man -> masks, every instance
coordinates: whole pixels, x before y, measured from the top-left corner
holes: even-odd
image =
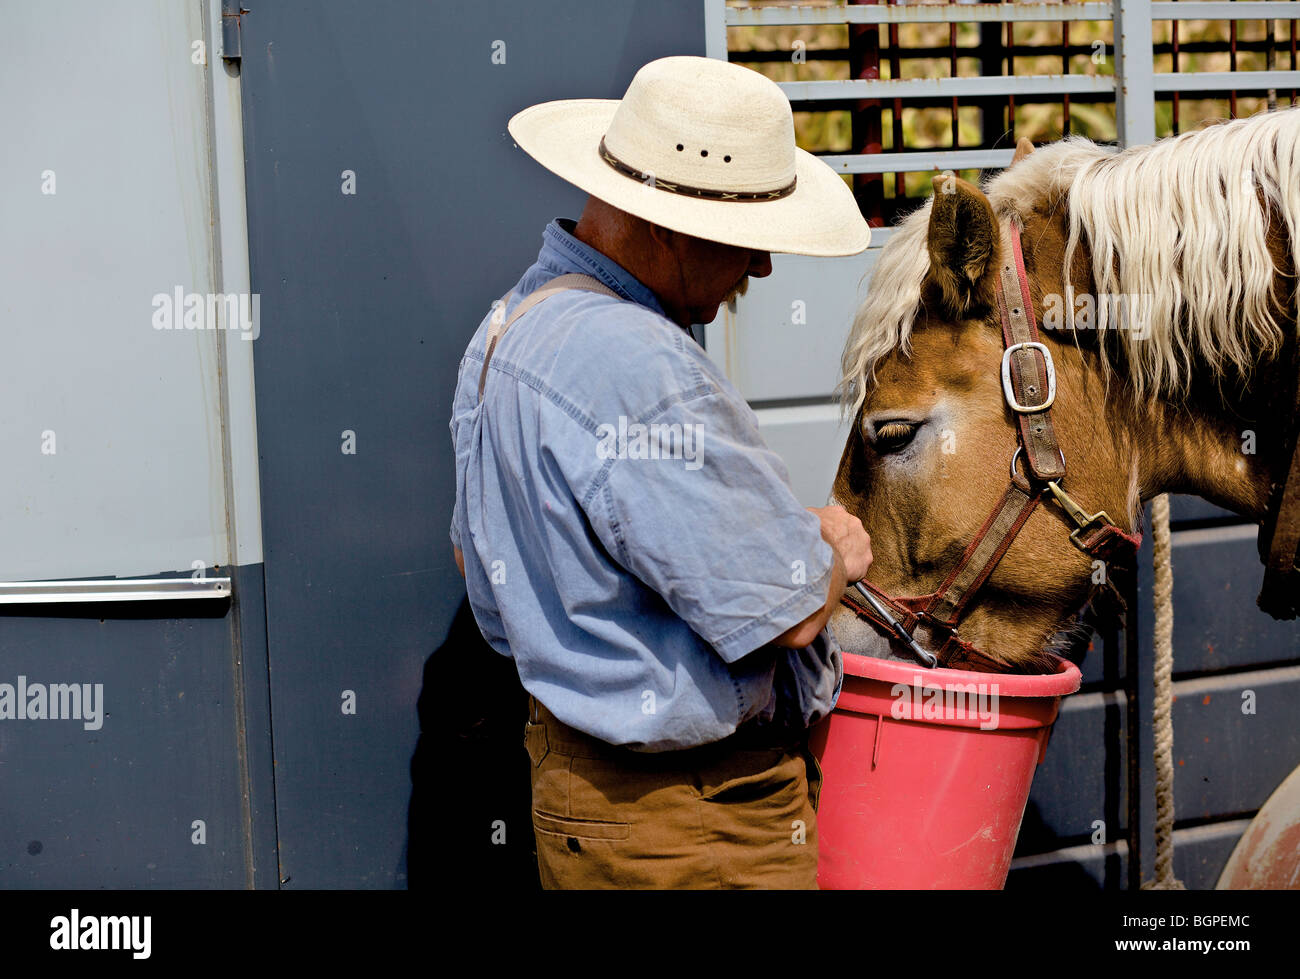
[[[451,535],[476,619],[492,648],[513,658],[531,705],[524,736],[532,764],[533,826],[544,887],[816,887],[816,770],[807,748],[807,728],[832,710],[842,679],[840,652],[825,625],[847,583],[865,576],[872,556],[862,523],[839,507],[805,510],[793,496],[783,464],[762,442],[753,411],[687,331],[714,318],[720,303],[771,271],[770,251],[843,256],[866,248],[870,233],[842,179],[795,146],[790,102],[773,82],[746,68],[711,59],[672,56],[643,66],[621,100],[572,100],[535,105],[512,118],[509,132],[530,156],[591,195],[578,222],[558,218],[547,227],[539,258],[479,328],[461,364],[451,426],[457,461],[457,497]]]

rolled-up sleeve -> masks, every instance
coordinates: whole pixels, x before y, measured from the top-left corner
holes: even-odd
[[[645,432],[630,424],[605,426],[597,451],[610,458],[588,507],[588,518],[610,553],[649,588],[729,663],[767,644],[823,607],[833,564],[832,548],[821,538],[819,519],[795,499],[782,459],[763,445],[751,410],[728,393],[717,391],[678,401],[644,422]]]

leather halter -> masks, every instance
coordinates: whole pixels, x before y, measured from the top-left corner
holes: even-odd
[[[859,583],[898,621],[892,624],[877,610],[847,594],[840,601],[889,636],[898,637],[897,624],[911,636],[918,627],[928,629],[938,666],[1006,673],[1008,666],[987,656],[957,636],[957,624],[975,594],[987,580],[1039,503],[1050,495],[1076,526],[1069,537],[1072,543],[1090,558],[1132,563],[1142,540],[1140,530],[1130,535],[1117,526],[1105,512],[1089,514],[1064,491],[1065,459],[1055,434],[1050,410],[1056,395],[1055,368],[1049,348],[1039,341],[1017,225],[1007,220],[1006,231],[1012,260],[1003,262],[995,284],[1004,343],[1001,370],[1004,399],[1016,417],[1018,445],[1011,459],[1010,484],[959,560],[936,591],[922,596],[891,597],[865,580]],[[1015,463],[1023,453],[1026,475],[1020,474]]]

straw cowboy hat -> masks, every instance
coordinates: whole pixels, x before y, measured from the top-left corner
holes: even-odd
[[[871,233],[847,185],[829,166],[795,145],[792,109],[788,98],[775,83],[755,71],[720,60],[693,56],[673,56],[652,61],[637,71],[622,100],[574,99],[538,103],[518,113],[508,123],[509,132],[524,151],[556,175],[619,209],[685,234],[750,249],[815,256],[853,255],[868,247]]]

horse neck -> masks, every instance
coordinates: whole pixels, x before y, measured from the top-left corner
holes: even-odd
[[[1163,493],[1193,494],[1251,519],[1264,518],[1274,484],[1283,477],[1290,460],[1296,424],[1297,344],[1294,335],[1275,359],[1261,363],[1247,385],[1236,392],[1208,377],[1195,381],[1188,396],[1175,401],[1152,397],[1136,399],[1119,373],[1105,380],[1094,338],[1080,337],[1086,350],[1074,360],[1078,370],[1094,375],[1097,386],[1086,385],[1092,396],[1102,389],[1114,436],[1114,461],[1143,502]],[[1035,307],[1042,310],[1045,294],[1064,294],[1065,207],[1038,208],[1025,217],[1025,257]],[[1076,295],[1095,291],[1086,244],[1081,242],[1073,263],[1071,285]],[[1279,271],[1279,295],[1290,297],[1289,260],[1285,238],[1271,237],[1269,244]],[[1296,323],[1294,299],[1276,311],[1280,323]],[[1064,339],[1062,346],[1069,350],[1074,342]]]
[[[1193,494],[1250,519],[1262,519],[1266,513],[1271,488],[1289,454],[1284,425],[1277,424],[1291,413],[1279,414],[1273,420],[1263,417],[1258,399],[1250,399],[1239,405],[1208,410],[1193,403],[1184,405],[1152,400],[1140,413],[1138,424],[1142,432],[1137,469],[1140,495],[1143,501],[1162,493]]]

